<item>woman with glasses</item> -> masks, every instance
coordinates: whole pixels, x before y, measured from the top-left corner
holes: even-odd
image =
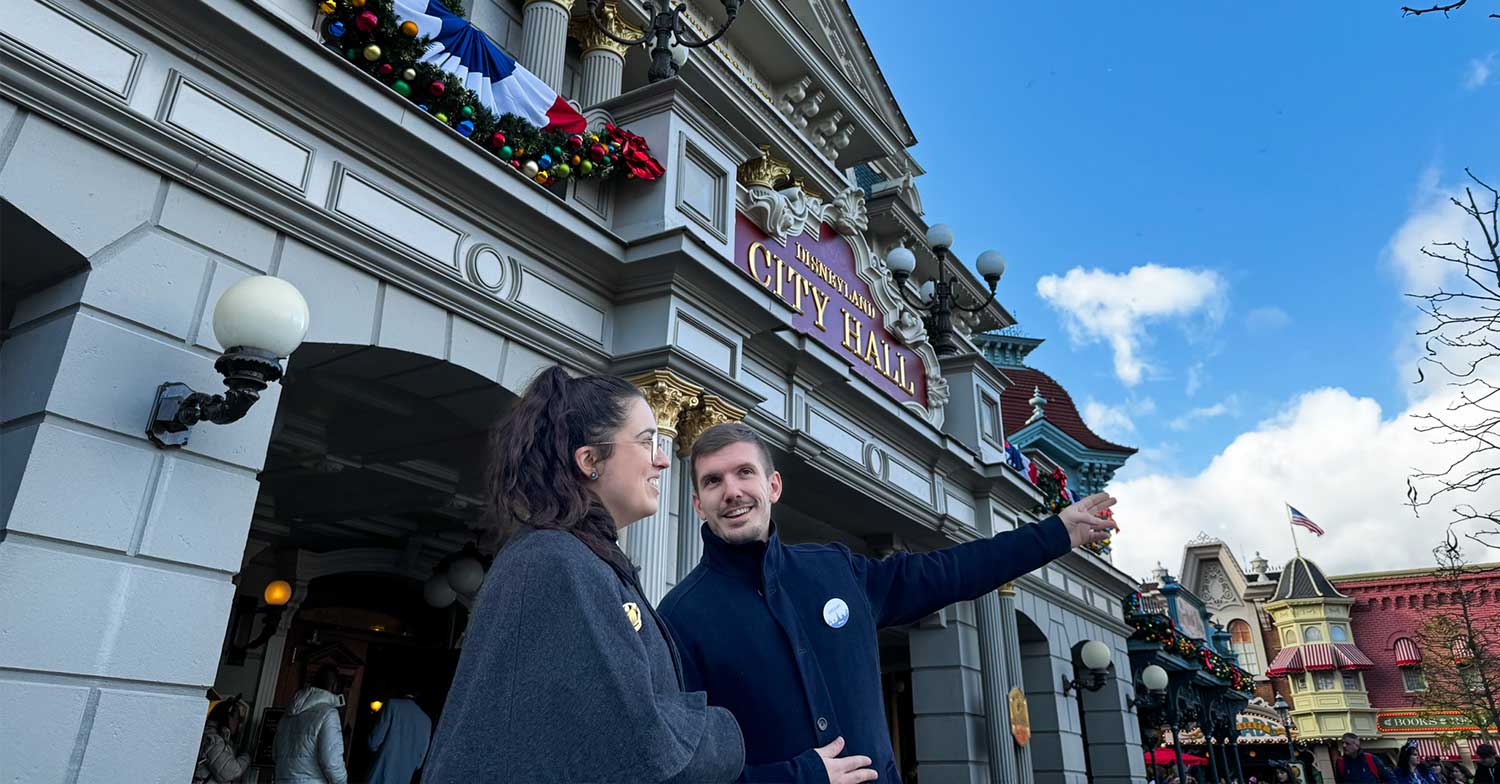
[[[671,461],[651,410],[636,387],[612,375],[572,378],[555,366],[536,378],[492,439],[491,505],[499,551],[475,600],[462,654],[421,780],[428,784],[475,781],[697,783],[734,781],[743,767],[743,739],[733,716],[723,708],[708,706],[703,692],[684,692],[680,664],[670,636],[640,587],[634,567],[618,545],[618,530],[658,511],[662,474]]]

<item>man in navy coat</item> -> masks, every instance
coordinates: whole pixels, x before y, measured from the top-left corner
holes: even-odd
[[[1115,524],[1098,516],[1115,501],[1102,493],[1082,499],[1057,516],[985,539],[921,554],[898,553],[879,561],[855,554],[843,545],[784,545],[771,520],[771,507],[780,497],[783,482],[762,439],[741,423],[711,427],[695,441],[691,457],[695,509],[703,521],[704,554],[700,564],[665,597],[659,608],[679,646],[687,690],[706,690],[709,703],[727,708],[737,718],[745,738],[746,762],[741,781],[847,784],[875,780],[900,784],[882,702],[877,629],[912,623],[954,602],[976,598],[1088,542],[1102,541]]]

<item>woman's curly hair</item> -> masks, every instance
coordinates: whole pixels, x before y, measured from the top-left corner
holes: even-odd
[[[515,408],[492,432],[488,511],[492,526],[485,538],[486,549],[497,550],[524,528],[564,530],[574,534],[599,557],[628,571],[634,569],[619,547],[616,522],[588,486],[573,457],[577,448],[596,444],[601,461],[610,458],[614,447],[602,443],[624,424],[631,401],[642,398],[640,390],[616,376],[598,375],[570,378],[562,368],[553,366],[540,373],[528,386]]]

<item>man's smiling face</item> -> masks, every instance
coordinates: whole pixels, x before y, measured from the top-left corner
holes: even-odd
[[[779,499],[783,483],[778,472],[768,470],[756,445],[748,442],[735,442],[717,451],[695,457],[693,503],[696,511],[716,535],[727,543],[736,544],[768,540],[772,505]]]

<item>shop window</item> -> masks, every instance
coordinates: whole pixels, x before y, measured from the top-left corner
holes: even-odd
[[[1317,627],[1306,627],[1303,631],[1303,637],[1304,641],[1310,643],[1323,641],[1323,637],[1321,629]]]
[[[1347,632],[1344,626],[1338,625],[1334,625],[1330,627],[1330,640],[1333,642],[1343,642],[1347,641]]]
[[[1422,669],[1420,666],[1403,668],[1402,672],[1403,676],[1403,684],[1406,692],[1414,692],[1425,691],[1426,687]]]
[[[997,447],[1001,445],[1000,424],[1000,415],[998,402],[987,394],[980,393],[980,430],[983,439]]]
[[[1334,689],[1334,677],[1332,672],[1324,670],[1313,673],[1314,689],[1318,691],[1325,691]]]
[[[1253,674],[1259,674],[1260,670],[1257,651],[1249,624],[1242,620],[1237,619],[1230,622],[1228,630],[1230,634],[1230,649],[1235,655],[1241,667]]]

